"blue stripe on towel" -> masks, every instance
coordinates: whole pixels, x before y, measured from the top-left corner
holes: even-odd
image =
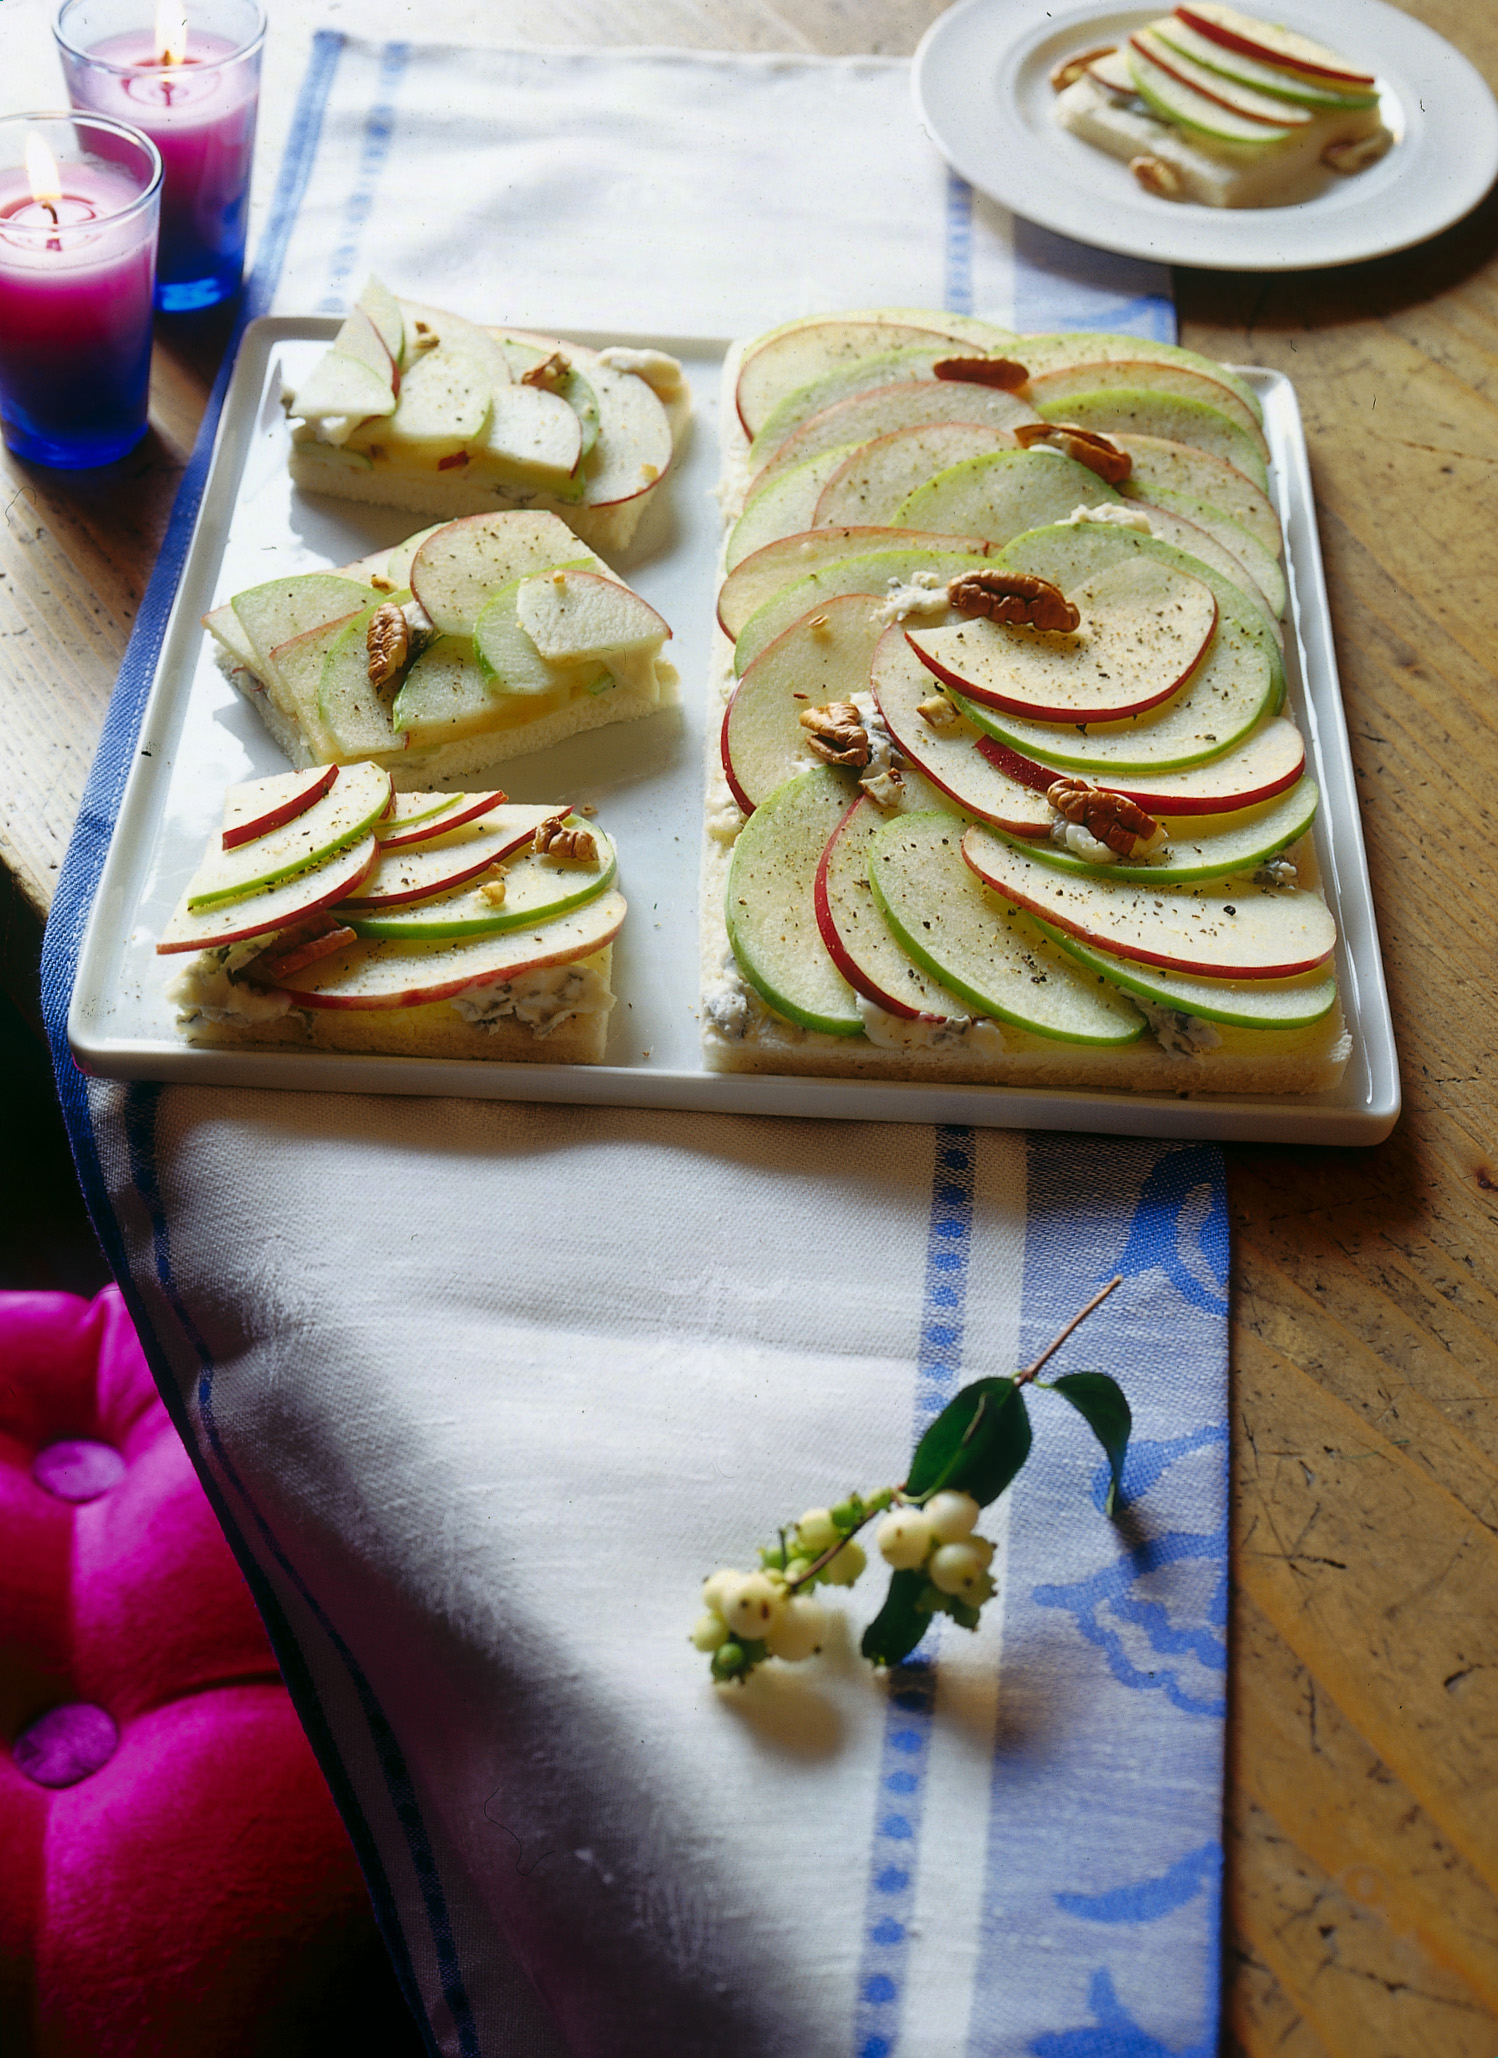
[[[359,267],[359,253],[368,220],[373,212],[376,184],[389,156],[395,132],[396,110],[393,97],[409,61],[410,45],[404,42],[393,42],[383,47],[378,77],[379,97],[367,114],[355,186],[343,206],[343,236],[331,255],[328,289],[318,308],[323,313],[344,313],[348,304],[347,287]]]
[[[944,309],[971,316],[973,310],[973,188],[949,166],[947,170],[944,289]]]
[[[929,1738],[936,1688],[933,1631],[904,1664],[891,1671],[865,1907],[865,1938],[858,1976],[853,2047],[855,2058],[892,2058],[900,2035],[910,1920],[915,1903]],[[963,1357],[966,1302],[973,1226],[976,1143],[971,1128],[948,1126],[935,1129],[933,1180],[917,1367],[913,1438],[917,1440],[955,1393]]]

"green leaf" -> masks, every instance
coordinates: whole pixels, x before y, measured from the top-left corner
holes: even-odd
[[[1131,1410],[1123,1392],[1111,1377],[1097,1372],[1081,1372],[1062,1376],[1046,1384],[1069,1401],[1087,1421],[1107,1455],[1111,1472],[1111,1482],[1104,1511],[1110,1518],[1120,1503],[1124,1462],[1132,1426]]]
[[[997,1498],[1015,1477],[1028,1456],[1033,1435],[1022,1395],[1012,1378],[983,1378],[961,1389],[925,1432],[914,1453],[905,1490],[908,1497],[924,1501],[939,1490],[964,1490],[985,1506]]]
[[[912,1569],[893,1572],[884,1606],[865,1631],[861,1643],[862,1655],[875,1665],[895,1666],[913,1651],[930,1625],[930,1611],[920,1605],[928,1584],[923,1570]]]

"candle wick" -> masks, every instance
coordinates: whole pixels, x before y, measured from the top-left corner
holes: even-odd
[[[48,200],[42,200],[38,203],[49,215],[54,228],[59,226],[59,218],[56,206]]]

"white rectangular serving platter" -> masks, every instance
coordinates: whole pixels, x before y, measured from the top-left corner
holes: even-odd
[[[237,591],[275,576],[336,565],[403,538],[428,518],[301,495],[287,477],[282,381],[297,382],[338,327],[336,319],[271,317],[248,326],[228,390],[203,502],[166,632],[137,752],[81,955],[69,1019],[71,1050],[84,1071],[103,1077],[320,1091],[381,1092],[1296,1143],[1375,1144],[1399,1115],[1399,1078],[1337,673],[1305,445],[1294,390],[1280,373],[1244,369],[1263,403],[1275,494],[1285,527],[1291,596],[1286,655],[1290,701],[1323,795],[1314,835],[1325,889],[1339,928],[1337,968],[1353,1051],[1341,1086],[1310,1097],[1177,1096],[711,1073],[699,1047],[697,907],[708,667],[719,537],[715,422],[725,343],[647,336],[577,338],[665,349],[682,359],[694,394],[695,423],[647,540],[620,567],[673,626],[683,704],[644,721],[607,727],[499,768],[499,781],[515,800],[592,802],[617,843],[630,912],[613,958],[616,994],[606,1064],[594,1067],[194,1048],[178,1038],[163,990],[171,969],[153,944],[219,820],[226,785],[286,768],[258,717],[221,675],[199,617]]]

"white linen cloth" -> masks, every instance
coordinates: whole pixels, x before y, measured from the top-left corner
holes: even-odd
[[[948,1129],[82,1082],[60,1073],[85,1185],[167,1394],[269,1621],[291,1689],[356,1841],[394,1957],[435,2051],[482,2058],[1203,2058],[1215,2050],[1225,1621],[1226,1225],[1220,1155],[1210,1147]],[[373,267],[399,290],[545,325],[727,334],[835,304],[959,304],[1022,320],[1169,331],[1154,275],[1024,234],[948,178],[909,116],[906,68],[881,62],[377,49],[321,38],[265,267],[284,261],[278,308],[341,306]],[[1062,1400],[1035,1394],[1036,1455],[987,1520],[1003,1588],[974,1637],[945,1622],[887,1683],[854,1655],[885,1582],[876,1558],[822,1657],[719,1691],[687,1641],[700,1581],[812,1505],[903,1476],[914,1435],[963,1381],[1023,1363],[1115,1269],[1126,1282],[1051,1368],[1115,1372],[1136,1412],[1127,1512],[1104,1520],[1100,1452]],[[109,834],[150,653],[148,631],[127,667],[48,938],[47,1007],[58,1040],[81,923]]]

